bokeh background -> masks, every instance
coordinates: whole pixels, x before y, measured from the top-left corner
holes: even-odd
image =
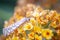
[[[2,30],[4,25],[4,21],[9,19],[13,14],[15,5],[16,5],[17,0],[0,0],[0,36],[2,34]],[[40,3],[39,5],[43,7],[43,8],[56,10],[59,12],[60,12],[60,0],[30,0],[30,2],[36,1],[34,2],[37,3],[35,2]]]
[[[0,34],[2,34],[2,30],[4,23],[4,21],[9,19],[12,15],[14,10],[14,5],[15,7],[16,0],[0,0]]]

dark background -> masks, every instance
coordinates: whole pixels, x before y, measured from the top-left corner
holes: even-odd
[[[0,0],[0,34],[2,34],[3,24],[4,26],[4,21],[7,20],[12,16],[14,9],[15,3],[16,5],[16,0]]]

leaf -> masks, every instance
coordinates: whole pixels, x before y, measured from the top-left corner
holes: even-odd
[[[30,30],[26,30],[26,34],[29,34],[30,32]]]
[[[43,28],[49,28],[49,26],[51,22],[50,20],[46,25],[42,25],[45,27]]]

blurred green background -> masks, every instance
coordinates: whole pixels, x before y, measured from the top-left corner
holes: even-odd
[[[2,34],[3,24],[4,26],[4,21],[9,19],[12,15],[14,10],[14,5],[15,7],[16,0],[0,0],[0,34]]]

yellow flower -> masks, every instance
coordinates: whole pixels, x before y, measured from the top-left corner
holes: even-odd
[[[18,27],[18,33],[21,33],[25,31],[23,29],[19,29]]]
[[[27,11],[26,16],[26,17],[30,17],[33,12],[31,11]]]
[[[18,40],[18,37],[14,35],[13,34],[12,40]]]
[[[39,15],[43,17],[47,14],[48,11],[49,13],[49,10],[43,10]]]
[[[55,31],[57,32],[57,35],[60,35],[60,30]]]
[[[40,27],[34,26],[34,32],[39,33],[41,33],[42,29]]]
[[[48,20],[52,20],[51,19],[49,15],[47,15],[44,17]]]
[[[56,21],[55,21],[51,23],[51,26],[54,28],[58,27],[57,26]]]
[[[32,33],[28,34],[28,36],[30,39],[34,39],[34,32],[30,32]]]
[[[16,21],[18,21],[24,17],[22,16],[21,16],[18,14],[16,14],[15,17]]]
[[[25,30],[21,29],[18,29],[18,33],[22,33],[25,38],[26,34]]]
[[[42,40],[42,36],[37,36],[39,35],[35,34],[35,40]]]
[[[25,36],[24,38],[23,36],[22,40],[26,40]]]
[[[15,19],[17,20],[18,21],[24,17],[21,16]]]
[[[26,30],[30,30],[34,27],[33,26],[31,23],[27,23],[25,24],[23,29]]]
[[[51,38],[53,35],[52,30],[48,29],[46,29],[42,31],[42,36],[46,38],[47,39],[51,39]]]
[[[39,12],[35,11],[34,11],[34,14],[33,12],[32,16],[37,17],[41,16],[39,14]]]
[[[36,21],[34,18],[30,18],[30,22],[34,25],[35,25]]]
[[[39,6],[37,6],[36,11],[39,12],[43,11],[43,9]]]

